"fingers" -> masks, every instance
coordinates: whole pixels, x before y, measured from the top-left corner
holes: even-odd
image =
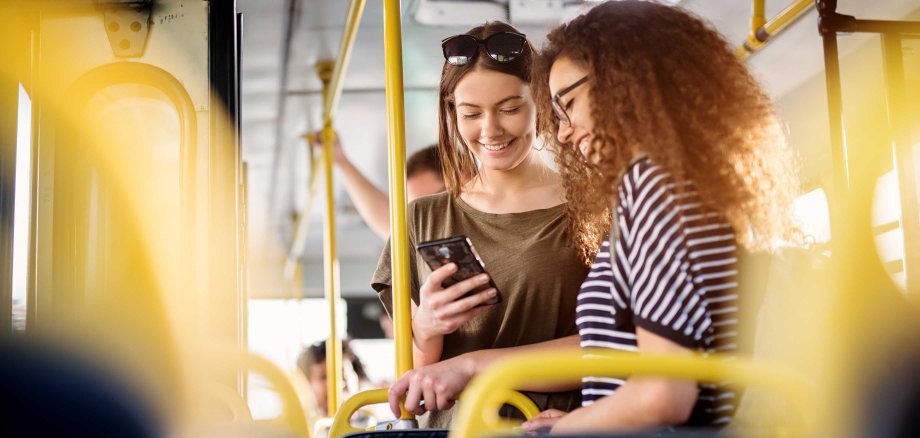
[[[433,378],[430,376],[428,376],[423,379],[422,386],[422,391],[425,401],[424,410],[434,410],[438,409],[437,402],[438,399],[435,391]]]
[[[436,300],[442,303],[450,303],[462,297],[472,290],[482,286],[488,284],[489,280],[488,274],[480,274],[457,283],[447,288],[443,288],[442,283],[452,275],[456,270],[456,264],[451,263],[433,272],[423,287],[423,292],[427,293],[429,300]],[[450,271],[445,269],[450,267]],[[427,291],[425,286],[428,286]],[[437,292],[436,294],[431,292]]]
[[[422,382],[424,377],[421,373],[415,372],[410,379],[410,384],[405,395],[405,403],[404,405],[407,411],[411,412],[416,415],[419,415],[425,412],[424,406],[420,406],[420,404],[424,395],[422,392]]]
[[[523,429],[528,432],[536,432],[542,429],[549,429],[565,415],[565,412],[553,409],[550,409],[542,412],[522,424]]]
[[[456,272],[458,268],[455,263],[449,263],[433,271],[426,280],[421,288],[423,292],[427,292],[429,293],[443,289],[442,283],[449,278],[452,274]]]
[[[414,371],[409,371],[401,378],[391,386],[388,392],[388,400],[389,406],[395,417],[399,418],[401,414],[400,407],[400,403],[402,398],[406,393]]]
[[[494,299],[497,295],[497,291],[495,288],[491,288],[475,294],[452,302],[444,306],[443,310],[445,314],[450,314],[459,315],[467,312]]]

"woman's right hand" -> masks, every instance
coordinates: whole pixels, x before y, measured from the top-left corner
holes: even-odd
[[[487,307],[476,307],[493,299],[497,294],[496,289],[491,288],[471,296],[462,298],[466,293],[489,282],[488,274],[481,274],[457,283],[447,288],[442,288],[442,283],[452,275],[458,269],[456,264],[450,263],[432,272],[420,288],[420,301],[412,321],[413,334],[416,339],[422,341],[451,333],[470,320],[488,309]]]

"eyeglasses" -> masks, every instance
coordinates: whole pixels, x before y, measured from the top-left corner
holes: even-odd
[[[561,97],[572,91],[589,80],[589,76],[585,76],[571,85],[561,90],[552,97],[552,105],[555,115],[559,122],[570,126],[571,121],[561,100]]]
[[[484,39],[480,39],[471,35],[462,34],[446,38],[441,43],[444,57],[447,63],[456,66],[460,66],[468,64],[479,50],[479,45],[484,45],[487,53],[493,59],[499,62],[510,62],[522,54],[526,43],[526,35],[514,32],[504,31],[494,34]]]

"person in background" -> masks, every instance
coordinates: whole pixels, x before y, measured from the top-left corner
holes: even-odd
[[[306,377],[315,398],[319,415],[323,417],[327,416],[327,399],[328,395],[327,382],[326,341],[322,340],[312,344],[304,348],[297,360],[297,367]],[[347,384],[348,379],[345,379],[347,394],[351,389],[359,390],[361,386],[368,384],[369,380],[363,364],[350,347],[347,339],[342,342],[342,356],[344,361],[354,373],[357,379],[358,388],[349,388]]]
[[[346,156],[337,135],[333,146],[334,154],[333,162],[341,172],[346,189],[359,214],[372,231],[384,240],[388,239],[390,231],[388,195],[373,184],[354,165]],[[442,176],[442,169],[436,145],[431,145],[413,153],[406,161],[406,199],[410,202],[420,197],[442,192],[445,188]],[[315,133],[311,138],[315,147],[321,147],[319,133]]]
[[[569,201],[567,210],[582,256],[595,260],[578,296],[577,314],[581,346],[642,354],[734,356],[739,326],[737,257],[739,250],[768,251],[779,241],[794,241],[797,234],[790,213],[797,186],[793,164],[781,125],[768,98],[717,31],[683,9],[643,1],[625,0],[603,3],[552,31],[534,66],[534,92],[543,133],[554,150]],[[570,435],[678,426],[719,427],[729,424],[740,394],[726,382],[711,383],[646,376],[596,376],[582,379],[582,407],[567,414],[549,409],[523,425],[530,432],[552,427],[552,432]]]

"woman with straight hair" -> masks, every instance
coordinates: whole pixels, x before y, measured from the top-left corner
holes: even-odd
[[[534,93],[541,127],[555,152],[567,199],[566,208],[581,257],[594,263],[578,295],[577,316],[581,346],[647,354],[734,354],[738,328],[737,263],[739,250],[767,250],[778,241],[796,237],[788,211],[797,189],[789,152],[770,101],[719,34],[695,16],[679,8],[643,1],[627,0],[603,3],[549,33],[547,44],[535,61]],[[549,409],[524,425],[530,431],[551,427],[554,433],[574,434],[591,431],[684,426],[719,427],[730,422],[739,394],[725,383],[711,384],[653,377],[584,377],[581,408],[567,414]]]
[[[560,177],[545,164],[537,150],[535,105],[529,88],[533,51],[525,36],[506,23],[491,22],[442,41],[445,60],[440,83],[439,145],[447,191],[410,202],[407,215],[410,245],[457,236],[469,237],[489,273],[446,287],[441,283],[458,269],[453,262],[432,272],[418,255],[410,258],[414,360],[416,368],[399,379],[390,389],[390,407],[398,416],[400,399],[405,396],[405,408],[418,415],[430,411],[438,411],[421,420],[424,427],[447,427],[454,399],[473,376],[502,356],[522,349],[576,347],[575,297],[589,266],[579,257],[566,220],[565,197]],[[392,308],[390,250],[386,245],[372,283],[389,312]],[[568,410],[577,405],[577,391],[562,393],[527,393],[540,407]],[[497,286],[472,295],[467,293],[491,281]],[[523,389],[550,391],[560,388],[543,386]]]

